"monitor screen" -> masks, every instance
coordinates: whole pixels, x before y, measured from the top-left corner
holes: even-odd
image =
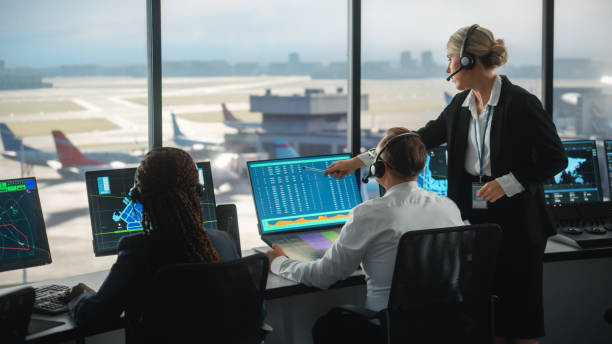
[[[142,217],[142,205],[138,203],[133,203],[128,196],[130,190],[134,183],[134,176],[136,168],[90,171],[85,175],[92,229],[94,252],[96,256],[103,256],[117,253],[118,242],[122,237],[142,231],[141,221]],[[203,214],[203,223],[205,228],[217,228],[213,182],[209,162],[198,162],[197,165],[200,177],[200,181],[204,186],[204,193],[200,198]]]
[[[419,186],[428,191],[432,191],[442,196],[447,196],[447,189],[448,185],[447,176],[447,157],[446,146],[441,146],[428,150],[428,153],[425,166],[423,170],[419,175],[417,179],[417,182]]]
[[[47,264],[51,263],[51,258],[42,211],[35,178],[22,178],[20,179],[0,180],[0,271],[12,270]]]
[[[547,204],[577,203],[584,202],[597,202],[603,200],[598,164],[596,144],[594,140],[582,140],[580,141],[564,141],[563,143],[568,159],[568,165],[566,169],[544,183],[544,190]]]
[[[612,198],[612,140],[605,140],[605,148],[606,160],[608,179],[610,194],[610,198]]]
[[[350,159],[350,154],[338,154],[321,156],[259,161],[252,161],[247,163],[261,233],[264,234],[343,225],[346,221],[352,208],[362,202],[357,182],[357,178],[354,173],[339,179],[323,175],[323,171],[336,160]]]

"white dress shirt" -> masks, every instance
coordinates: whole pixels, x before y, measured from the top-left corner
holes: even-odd
[[[497,75],[493,86],[487,107],[478,115],[475,97],[471,90],[461,106],[469,108],[471,115],[469,126],[468,141],[464,166],[465,170],[470,174],[474,176],[480,175],[480,163],[478,155],[474,126],[475,121],[478,134],[478,149],[482,149],[482,139],[486,124],[486,131],[484,149],[481,153],[483,157],[483,175],[491,176],[490,147],[490,139],[491,125],[496,107],[498,103],[500,95],[502,82],[501,77]],[[518,181],[511,172],[495,179],[499,183],[507,197],[511,197],[523,191],[524,187]],[[360,154],[357,157],[368,167],[373,164],[376,156],[376,150],[370,150]],[[488,124],[486,120],[488,107],[491,107]]]
[[[480,175],[480,163],[478,155],[478,150],[482,149],[483,134],[486,126],[486,134],[484,138],[484,150],[480,152],[483,159],[482,172],[484,176],[491,176],[490,149],[490,142],[491,124],[493,120],[495,109],[498,103],[500,95],[502,82],[501,78],[498,74],[495,79],[487,106],[482,111],[479,116],[477,109],[476,100],[472,90],[471,90],[461,106],[469,108],[471,115],[468,134],[468,143],[466,148],[465,169],[469,174],[476,176]],[[508,197],[512,197],[514,195],[524,191],[524,188],[518,181],[511,172],[496,179]],[[475,126],[478,133],[478,146],[476,142]],[[487,124],[487,114],[489,107],[491,112]]]
[[[310,262],[304,262],[290,259],[286,257],[278,257],[271,263],[271,272],[294,281],[321,288],[327,288],[336,281],[344,279],[354,272],[361,262],[367,284],[366,308],[377,311],[387,307],[398,243],[402,233],[414,230],[450,227],[463,225],[459,209],[452,200],[422,189],[414,182],[406,182],[391,187],[383,197],[367,201],[355,207],[352,211],[338,238],[320,259]]]

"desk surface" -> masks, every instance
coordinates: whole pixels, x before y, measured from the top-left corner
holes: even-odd
[[[64,324],[27,337],[27,341],[33,343],[56,342],[113,330],[122,328],[124,326],[122,321],[101,329],[89,330],[85,332],[76,327],[67,314],[52,316],[34,314],[32,318],[44,319],[64,322]],[[549,240],[546,248],[544,260],[549,262],[595,258],[612,257],[612,247],[593,249],[579,249]],[[269,273],[265,294],[265,299],[273,299],[315,292],[320,289],[303,285]],[[108,270],[52,280],[29,284],[33,286],[39,286],[49,284],[75,285],[82,282],[97,290],[107,276]],[[336,283],[330,288],[340,288],[363,284],[364,278],[362,271],[357,271],[345,280]],[[253,250],[243,251],[243,256],[254,254]],[[2,291],[8,291],[22,287],[22,286],[3,289]]]

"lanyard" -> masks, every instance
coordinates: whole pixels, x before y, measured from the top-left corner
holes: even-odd
[[[474,134],[476,143],[476,147],[479,161],[480,165],[480,179],[482,182],[483,170],[483,165],[484,153],[486,133],[490,117],[491,111],[491,105],[488,105],[488,109],[487,114],[485,125],[482,138],[482,143],[479,147],[478,138],[478,133],[477,129],[476,124],[477,119],[473,119],[474,130]]]

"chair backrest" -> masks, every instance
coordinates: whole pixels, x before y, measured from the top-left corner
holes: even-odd
[[[239,256],[242,257],[239,230],[238,224],[237,209],[235,204],[224,204],[216,206],[217,225],[219,230],[227,232],[230,236],[236,246]]]
[[[169,265],[161,268],[155,275],[152,286],[150,303],[145,306],[142,319],[144,339],[148,343],[186,343],[190,342],[215,343],[260,343],[259,329],[262,321],[263,296],[265,289],[269,265],[267,257],[262,254],[257,254],[230,262],[207,264],[202,263]]]
[[[2,338],[1,342],[12,343],[21,343],[25,341],[35,298],[35,290],[31,287],[26,287],[5,294],[0,297],[0,331]]]
[[[475,225],[407,232],[400,238],[386,317],[387,336],[390,343],[486,343],[492,340],[492,318],[491,301],[493,281],[501,230],[499,226],[494,224]]]

